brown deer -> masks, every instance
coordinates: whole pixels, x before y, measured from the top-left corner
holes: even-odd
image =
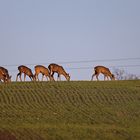
[[[109,76],[111,80],[115,80],[115,76],[111,73],[109,69],[103,66],[97,66],[95,67],[94,68],[95,73],[92,75],[92,79],[91,79],[92,81],[95,75],[98,81],[99,80],[98,77],[101,72],[104,76],[104,81],[106,78],[106,76],[109,81]]]
[[[44,66],[40,65],[36,65],[35,68],[35,76],[36,80],[40,81],[39,80],[38,76],[41,72],[42,76],[42,82],[45,75],[46,77],[47,81],[49,76],[50,81],[54,81],[53,77],[50,75],[48,68],[47,68]]]
[[[4,82],[11,82],[11,78],[12,76],[9,76],[8,70],[5,68],[4,67],[0,67],[1,78],[3,79]],[[2,75],[4,75],[2,76]],[[3,78],[2,77],[3,77]],[[5,79],[5,80],[4,79]]]
[[[70,75],[67,73],[65,71],[63,67],[59,65],[53,63],[49,65],[48,68],[50,71],[51,76],[53,77],[54,73],[56,72],[58,75],[57,80],[61,80],[60,75],[63,75],[66,79],[68,82],[70,79]]]
[[[19,73],[17,74],[16,81],[18,81],[18,75],[20,77],[20,81],[22,81],[21,76],[23,72],[24,74],[24,80],[25,82],[26,75],[30,77],[29,78],[32,80],[30,81],[34,81],[35,80],[35,76],[33,74],[31,69],[23,65],[22,65],[18,67]]]

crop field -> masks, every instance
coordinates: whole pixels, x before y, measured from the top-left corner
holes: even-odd
[[[54,82],[14,82],[7,84],[0,83],[0,140],[97,140],[140,140],[140,79],[135,81],[99,81],[101,82],[93,81],[94,82],[88,81]]]

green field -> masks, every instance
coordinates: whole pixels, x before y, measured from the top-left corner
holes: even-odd
[[[0,140],[4,140],[8,139],[15,140],[97,140],[140,140],[140,80],[135,81],[102,81],[98,82],[82,81],[60,82],[15,82],[8,84],[0,83]]]

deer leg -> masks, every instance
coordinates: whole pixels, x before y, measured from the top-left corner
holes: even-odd
[[[108,75],[107,77],[106,75],[107,79],[108,81],[109,79]]]
[[[59,80],[59,75],[58,73],[57,80],[58,82]]]
[[[54,73],[51,69],[50,74],[52,77],[54,74]]]
[[[52,75],[52,71],[50,69],[50,75]]]
[[[39,82],[39,78],[37,73],[37,79]]]
[[[60,74],[58,74],[57,81],[61,81],[60,76]]]
[[[48,76],[50,81],[52,81],[52,78],[50,74],[49,76]]]
[[[42,80],[43,82],[44,75],[43,73],[42,76]]]
[[[54,78],[53,75],[54,75],[54,71],[53,73],[49,75],[53,78]]]
[[[48,76],[46,74],[46,78],[48,82]]]
[[[98,82],[99,81],[98,77],[99,75],[100,74],[96,74],[96,78]]]
[[[37,77],[36,79],[36,72],[34,76],[36,82]]]
[[[105,74],[105,79],[103,80],[106,80],[106,77],[108,81],[109,79],[110,78],[106,75]]]
[[[19,73],[18,72],[16,79],[17,82],[18,80],[18,76],[21,74]]]
[[[109,80],[109,76],[107,75],[106,74],[107,80]]]
[[[104,82],[106,79],[106,75],[104,75]]]
[[[50,74],[53,78],[54,72],[51,73],[50,71]]]
[[[93,79],[95,75],[96,74],[93,74],[91,80],[92,82],[93,80]]]
[[[50,81],[55,81],[54,78],[54,76],[53,78],[50,74],[49,77]]]
[[[98,75],[99,77],[99,73],[95,70],[95,72],[92,76],[92,81],[95,75],[96,77],[96,78],[99,82]]]
[[[61,76],[59,74],[59,78],[61,82]]]
[[[26,75],[24,72],[24,80],[25,82]]]
[[[32,76],[29,76],[32,82],[34,80]]]
[[[34,77],[35,75],[35,81],[37,81],[37,74],[35,73]]]
[[[108,81],[109,80],[109,76],[107,76]]]
[[[39,81],[39,78],[37,73],[36,76],[37,81]]]
[[[22,73],[20,73],[19,78],[20,76],[20,81],[22,81],[22,77],[21,79]]]

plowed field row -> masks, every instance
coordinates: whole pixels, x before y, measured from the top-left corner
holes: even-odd
[[[10,84],[0,84],[0,132],[5,133],[10,133],[20,140],[25,139],[66,139],[70,138],[83,139],[92,139],[97,137],[99,139],[105,139],[107,132],[107,139],[128,138],[132,136],[139,139],[140,113],[140,81],[125,81],[103,82],[85,82],[80,81],[72,82],[14,82]],[[120,134],[122,129],[126,135]],[[119,131],[117,135],[114,131]],[[78,130],[74,128],[78,126]],[[97,132],[96,127],[99,127]],[[109,132],[107,131],[109,126]],[[99,132],[103,134],[97,133]]]

